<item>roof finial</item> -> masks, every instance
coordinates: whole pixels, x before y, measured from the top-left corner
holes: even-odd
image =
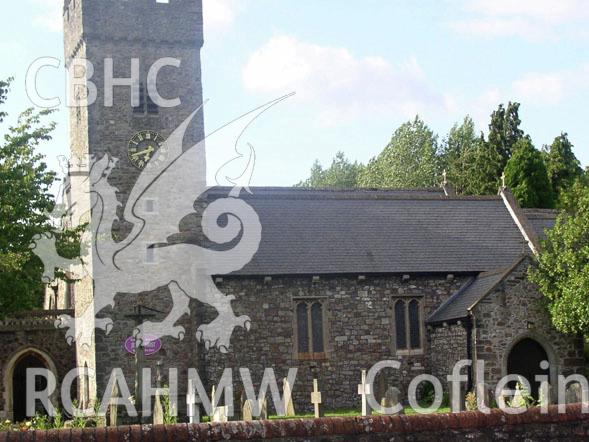
[[[502,174],[501,178],[502,182],[502,188],[506,189],[506,177],[505,170]]]
[[[447,173],[446,169],[444,169],[442,174],[443,178],[443,186],[446,186],[448,183],[447,177]]]

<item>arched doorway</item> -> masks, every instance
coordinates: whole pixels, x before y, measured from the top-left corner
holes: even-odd
[[[15,422],[23,421],[27,418],[26,413],[26,399],[27,381],[26,376],[28,368],[44,368],[50,370],[55,376],[56,372],[56,368],[50,357],[42,351],[34,348],[28,348],[20,351],[14,355],[6,365],[4,380],[5,392],[5,409],[7,412],[7,418]],[[47,381],[43,376],[37,376],[35,382],[35,391],[43,390],[47,388]],[[36,407],[38,412],[46,413],[41,404],[37,401]]]
[[[544,361],[548,362],[549,358],[547,353],[543,346],[537,341],[529,337],[527,337],[517,342],[511,349],[508,356],[507,363],[507,373],[520,375],[529,381],[531,388],[530,394],[536,399],[538,399],[539,383],[535,380],[535,376],[540,375],[549,376],[549,370],[548,364],[544,364],[542,369],[541,364]],[[515,388],[514,382],[508,387]]]

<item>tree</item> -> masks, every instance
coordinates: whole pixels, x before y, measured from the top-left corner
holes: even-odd
[[[296,185],[302,187],[329,188],[349,189],[357,187],[359,174],[363,166],[356,162],[352,163],[346,158],[343,152],[338,152],[332,162],[331,166],[327,169],[323,169],[318,160],[316,160],[311,169],[310,177]]]
[[[578,182],[568,191],[563,194],[564,209],[559,216],[554,227],[547,231],[547,238],[543,243],[535,264],[530,271],[530,280],[538,285],[541,291],[546,297],[548,309],[555,327],[560,331],[566,333],[581,333],[586,336],[589,332],[589,229],[589,188]]]
[[[514,146],[514,154],[507,164],[505,171],[506,179],[506,183],[512,190],[521,207],[534,208],[554,208],[554,201],[552,189],[545,164],[543,158],[542,153],[534,148],[530,138],[527,136],[518,141]]]
[[[394,133],[391,140],[381,153],[370,161],[360,175],[359,184],[363,187],[381,188],[385,187],[396,188],[414,188],[435,186],[439,184],[441,172],[441,163],[438,154],[437,135],[417,116],[413,121],[402,124]]]
[[[520,104],[515,102],[509,102],[506,109],[501,103],[497,110],[492,113],[489,128],[488,143],[490,148],[494,149],[501,156],[501,170],[503,170],[514,152],[514,145],[525,135],[519,127],[521,123],[519,116],[519,108]]]
[[[45,110],[37,113],[30,109],[22,113],[15,127],[9,127],[0,146],[0,314],[4,315],[15,311],[40,307],[43,299],[42,264],[29,247],[35,234],[46,232],[50,227],[50,221],[47,213],[53,209],[54,201],[49,189],[55,180],[55,174],[49,170],[36,150],[39,144],[50,139],[55,123],[44,124],[41,120],[52,112]],[[0,106],[6,102],[11,80],[0,82]],[[0,111],[0,124],[8,114]]]
[[[443,167],[447,172],[447,177],[449,182],[454,188],[457,194],[469,194],[476,193],[477,187],[475,183],[481,170],[478,166],[477,159],[481,145],[481,140],[476,134],[474,121],[467,115],[459,126],[458,122],[452,127],[442,147],[442,163]]]
[[[573,146],[566,133],[561,133],[546,150],[546,159],[548,175],[551,182],[554,194],[558,199],[565,189],[571,188],[574,183],[583,176],[583,172],[580,163],[573,152]]]

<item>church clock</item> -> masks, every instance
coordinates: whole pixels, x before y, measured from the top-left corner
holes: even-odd
[[[134,135],[129,142],[128,147],[128,157],[132,164],[139,169],[143,169],[147,163],[153,156],[157,150],[161,147],[165,140],[161,135],[156,132],[149,130],[145,130]]]

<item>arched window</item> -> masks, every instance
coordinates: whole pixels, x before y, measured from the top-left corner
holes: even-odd
[[[309,353],[309,335],[308,330],[309,328],[308,321],[307,304],[304,302],[302,302],[297,305],[297,321],[298,343],[298,353]]]
[[[422,348],[422,318],[420,300],[416,299],[399,299],[394,304],[394,320],[395,340],[396,350],[401,352],[418,350],[419,352]]]
[[[296,307],[296,319],[297,341],[296,346],[299,359],[325,359],[325,344],[324,303],[316,300],[306,300],[297,302]]]
[[[409,302],[409,318],[410,340],[410,349],[416,349],[421,348],[421,329],[420,318],[419,303],[416,299]]]
[[[324,353],[323,326],[323,308],[321,303],[316,302],[312,306],[311,311],[313,340],[312,338],[313,348],[313,352],[318,353]]]
[[[395,322],[396,342],[396,346],[398,350],[402,350],[407,348],[407,340],[405,314],[405,301],[400,300],[395,303]]]

